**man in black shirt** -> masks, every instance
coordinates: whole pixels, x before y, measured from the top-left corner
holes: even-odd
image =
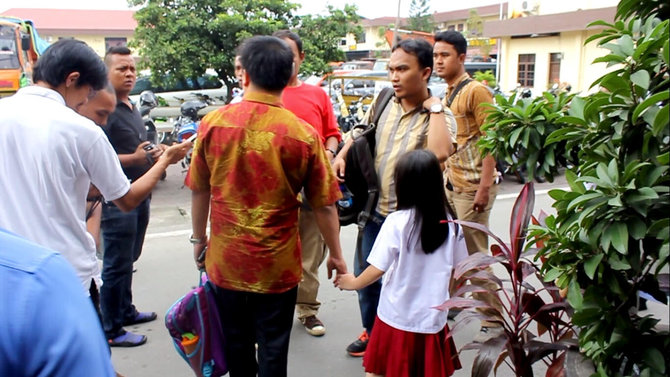
[[[133,210],[125,213],[109,201],[103,205],[101,225],[104,249],[101,295],[101,308],[103,316],[103,326],[110,346],[137,346],[146,343],[146,336],[132,333],[122,327],[154,320],[158,317],[155,312],[139,312],[132,303],[132,284],[133,264],[140,256],[149,219],[150,196]],[[164,152],[161,146],[154,146],[147,141],[147,135],[142,118],[137,108],[129,101],[129,94],[135,85],[136,77],[135,63],[129,49],[125,47],[114,47],[109,50],[105,57],[109,79],[116,92],[117,100],[116,109],[109,117],[105,131],[120,160],[124,173],[131,182],[136,180],[151,168],[153,162]]]

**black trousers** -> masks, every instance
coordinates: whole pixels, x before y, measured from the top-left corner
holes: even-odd
[[[230,377],[286,377],[289,342],[297,293],[297,287],[281,294],[266,294],[237,291],[220,288],[215,286],[217,300],[225,341],[224,350]],[[258,362],[256,358],[255,343],[258,343]]]

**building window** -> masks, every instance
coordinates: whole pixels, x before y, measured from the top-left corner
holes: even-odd
[[[560,65],[561,61],[562,53],[550,53],[549,62],[549,85],[553,85],[555,83],[560,83]]]
[[[340,46],[345,46],[347,45],[347,41],[346,38],[342,38],[340,41]]]
[[[360,43],[359,44],[367,42],[366,41],[366,35],[365,31],[362,32],[356,35],[356,43]]]
[[[127,47],[127,38],[123,37],[106,37],[105,40],[105,51],[109,50],[112,47]]]
[[[517,82],[523,87],[534,87],[535,59],[535,54],[518,54],[518,78]]]
[[[455,31],[455,25],[449,25],[447,28],[448,31]]]
[[[464,30],[464,24],[461,23],[457,25],[457,29],[460,33],[461,32]]]

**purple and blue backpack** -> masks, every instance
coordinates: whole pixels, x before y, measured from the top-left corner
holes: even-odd
[[[224,356],[223,348],[224,342],[215,295],[212,284],[207,278],[206,274],[201,273],[199,286],[195,288],[174,303],[167,312],[165,318],[165,324],[177,351],[190,366],[198,377],[217,377],[222,376],[228,372]]]

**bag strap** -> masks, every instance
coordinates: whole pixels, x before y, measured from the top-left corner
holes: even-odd
[[[378,96],[373,107],[371,116],[370,123],[375,124],[378,122],[384,109],[390,100],[394,93],[393,88],[387,87],[381,90]]]
[[[462,88],[473,80],[474,79],[468,78],[458,83],[460,84],[456,86],[453,91],[450,95],[446,104],[447,107],[450,107],[455,97]]]

